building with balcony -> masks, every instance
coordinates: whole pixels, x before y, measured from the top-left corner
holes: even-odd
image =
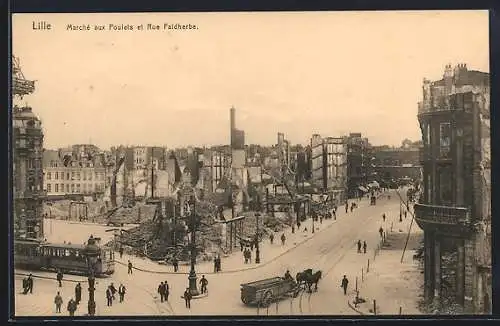
[[[13,164],[12,168],[13,176],[13,181],[12,188],[14,200],[13,204],[14,230],[15,238],[43,239],[43,204],[46,194],[43,188],[43,170],[42,166],[43,144],[43,138],[44,138],[41,121],[33,112],[31,107],[19,107],[15,106],[12,113],[13,121]]]
[[[421,156],[421,163],[423,167],[423,191],[419,203],[414,205],[416,222],[424,231],[424,254],[425,283],[424,296],[427,302],[442,304],[445,292],[454,294],[455,303],[461,305],[466,313],[491,313],[491,178],[489,121],[490,117],[489,96],[489,74],[477,71],[468,71],[466,65],[461,64],[452,70],[450,65],[446,66],[443,78],[437,82],[423,81],[423,100],[419,104],[418,118],[422,134],[423,146]],[[445,253],[456,259],[454,279],[451,285],[445,283],[442,276],[444,271],[442,258]]]

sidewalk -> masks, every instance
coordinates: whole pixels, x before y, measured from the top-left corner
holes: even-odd
[[[352,212],[345,213],[344,206],[338,207],[336,219],[332,219],[314,222],[315,229],[315,233],[312,233],[312,220],[310,217],[301,223],[301,230],[295,229],[295,233],[291,233],[291,227],[286,228],[280,232],[275,233],[275,239],[273,244],[271,244],[269,238],[263,240],[259,245],[260,253],[260,264],[255,264],[255,247],[252,253],[252,262],[248,264],[244,263],[243,253],[241,252],[239,247],[234,249],[232,253],[226,256],[221,256],[221,273],[234,273],[246,270],[256,269],[270,263],[300,245],[310,240],[317,234],[335,225],[338,220],[345,218],[351,214],[357,214],[357,210],[364,207],[370,206],[370,200],[365,197],[361,201],[355,200],[349,200],[349,202],[356,202],[359,206]],[[190,269],[190,265],[179,265],[178,273],[173,271],[173,266],[162,263],[154,262],[145,257],[141,257],[131,256],[126,254],[120,259],[117,253],[114,260],[120,264],[127,265],[129,259],[133,263],[133,268],[141,271],[162,274],[189,274]],[[213,262],[206,261],[196,263],[197,274],[214,274]],[[286,238],[285,245],[281,244],[280,237],[283,232]],[[307,227],[307,232],[302,231]],[[381,196],[387,196],[386,192]]]
[[[401,259],[412,217],[411,213],[399,223],[399,214],[388,221],[393,223],[392,233],[389,227],[385,243],[376,256],[374,261],[370,266],[369,272],[363,275],[363,279],[358,285],[359,295],[365,302],[354,305],[356,294],[354,290],[350,295],[349,304],[352,311],[364,315],[374,315],[374,305],[376,305],[376,315],[416,315],[423,313],[418,309],[418,302],[422,294],[420,288],[423,278],[418,267],[418,262],[413,260],[414,251],[418,246],[423,232],[414,221],[402,263]]]

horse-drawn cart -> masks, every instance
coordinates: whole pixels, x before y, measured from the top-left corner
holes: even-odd
[[[262,307],[268,307],[271,302],[287,297],[297,297],[301,290],[301,287],[292,279],[287,279],[280,277],[275,277],[248,283],[241,284],[241,299],[244,304],[249,305],[256,304]]]

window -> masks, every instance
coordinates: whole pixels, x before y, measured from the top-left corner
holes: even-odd
[[[59,184],[55,184],[55,191],[56,193],[59,192]]]
[[[451,204],[453,199],[452,188],[453,175],[452,173],[451,166],[444,167],[438,167],[439,193],[439,197],[438,199],[440,204]]]
[[[47,192],[51,193],[50,192],[52,191],[51,186],[51,184],[47,184]]]
[[[54,174],[55,180],[58,180],[59,175],[58,172],[55,172]]]
[[[51,172],[48,172],[47,175],[47,180],[51,180]]]
[[[66,184],[66,193],[70,193],[70,185],[68,184]]]
[[[77,188],[75,189],[77,189],[77,193],[80,193],[81,189],[81,185],[79,184],[77,184]]]
[[[85,180],[86,182],[87,178],[87,174],[84,170],[84,172],[82,172],[83,176],[83,180]]]
[[[70,173],[68,173],[70,172],[66,173],[66,180],[70,180]]]
[[[75,191],[75,185],[73,184],[71,184],[71,193],[74,193]]]
[[[75,172],[71,172],[71,180],[75,180]]]
[[[60,172],[60,179],[63,180],[64,180],[64,172]]]
[[[446,158],[448,158],[450,154],[451,140],[451,124],[449,123],[440,123],[440,156]]]
[[[81,180],[81,177],[80,172],[76,172],[76,180]]]

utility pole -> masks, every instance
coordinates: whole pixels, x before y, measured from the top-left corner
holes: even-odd
[[[154,196],[154,170],[153,161],[154,147],[151,147],[151,197],[153,200]]]

